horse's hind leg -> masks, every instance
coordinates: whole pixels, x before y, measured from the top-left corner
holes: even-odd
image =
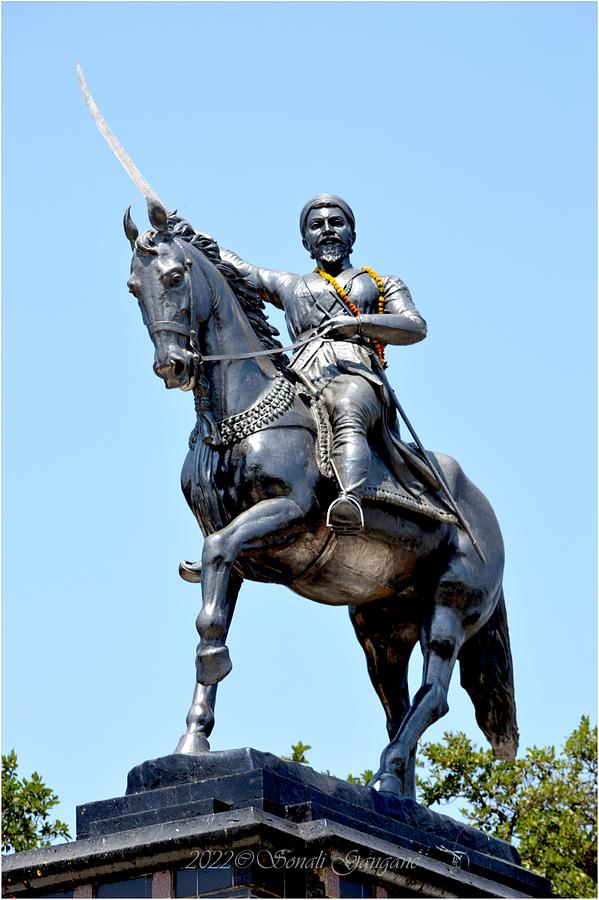
[[[174,753],[199,754],[209,750],[208,738],[214,726],[214,709],[218,684],[206,685],[196,682],[192,703],[186,718],[186,732],[180,739]],[[232,572],[227,586],[226,619],[223,640],[225,640],[232,620],[238,594],[243,581],[240,577]]]
[[[408,681],[408,663],[419,634],[418,622],[415,613],[412,617],[404,602],[402,609],[402,618],[398,619],[398,601],[394,599],[390,604],[373,603],[349,608],[350,618],[357,637],[365,653],[369,675],[374,688],[385,710],[389,740],[393,740],[410,708],[410,701]],[[406,770],[405,787],[407,796],[415,797],[415,751],[413,751]],[[373,778],[372,787],[378,787]]]
[[[413,796],[411,770],[418,741],[426,729],[448,711],[447,694],[454,665],[464,641],[464,633],[460,611],[450,606],[436,605],[430,622],[422,627],[421,642],[424,659],[422,684],[415,696],[411,707],[400,726],[395,736],[382,754],[379,771],[373,780],[380,782],[379,789],[404,796]]]

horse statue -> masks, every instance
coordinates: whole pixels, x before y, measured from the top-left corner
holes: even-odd
[[[415,798],[415,752],[424,730],[448,711],[447,693],[455,662],[459,662],[461,683],[474,704],[478,724],[500,759],[514,759],[518,742],[510,644],[502,584],[504,554],[500,529],[490,504],[453,459],[441,454],[427,454],[478,538],[479,553],[450,510],[428,516],[416,502],[397,502],[391,489],[364,498],[364,530],[352,535],[337,534],[326,526],[326,511],[335,492],[327,454],[328,427],[323,409],[289,367],[255,290],[220,255],[218,245],[151,197],[147,206],[152,229],[140,234],[127,211],[123,225],[133,251],[128,287],[137,299],[155,350],[154,370],[168,388],[193,392],[197,417],[182,472],[182,489],[205,537],[200,567],[196,567],[203,600],[196,624],[200,639],[196,656],[196,687],[185,730],[174,753],[199,754],[209,751],[217,685],[232,669],[226,639],[243,579],[283,584],[304,597],[322,603],[347,606],[353,627],[366,656],[369,675],[386,714],[388,741],[370,786],[400,796]],[[411,652],[419,640],[424,660],[421,688],[410,701],[407,673]]]

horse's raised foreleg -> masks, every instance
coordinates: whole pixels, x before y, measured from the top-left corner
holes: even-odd
[[[423,626],[421,638],[424,661],[422,684],[415,696],[412,704],[397,733],[383,752],[379,770],[373,779],[372,785],[383,791],[387,791],[404,796],[413,796],[413,762],[418,741],[426,729],[448,711],[447,694],[454,665],[464,640],[462,617],[459,611],[451,607],[441,605],[435,607],[430,624]]]
[[[186,732],[180,739],[174,753],[198,754],[209,751],[208,738],[214,726],[214,711],[217,688],[217,684],[207,686],[196,682],[192,703],[186,718]],[[227,590],[226,613],[227,619],[225,633],[225,639],[232,619],[238,594],[243,580],[233,572],[229,579]]]
[[[227,611],[227,587],[232,566],[244,551],[257,551],[289,541],[289,529],[305,518],[309,507],[304,503],[291,497],[278,497],[262,501],[239,515],[225,528],[206,537],[202,559],[202,586],[203,604],[196,623],[200,638],[196,659],[198,684],[214,685],[225,677],[232,667],[225,641],[228,628]]]

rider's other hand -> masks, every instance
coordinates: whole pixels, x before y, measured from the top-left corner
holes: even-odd
[[[339,316],[326,323],[320,330],[320,336],[337,340],[344,340],[352,337],[358,332],[358,319],[354,317],[344,316]]]

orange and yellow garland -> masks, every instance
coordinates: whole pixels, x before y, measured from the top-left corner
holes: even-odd
[[[334,288],[336,292],[348,308],[356,317],[360,318],[360,312],[356,305],[350,300],[347,293],[334,277],[325,272],[322,268],[318,267],[315,271]],[[379,292],[377,310],[380,315],[384,312],[385,299],[384,296],[384,287],[382,279],[375,271],[366,266],[361,266],[362,270],[366,272],[375,282]],[[371,340],[375,351],[383,367],[386,367],[385,356],[385,343],[371,338]]]

